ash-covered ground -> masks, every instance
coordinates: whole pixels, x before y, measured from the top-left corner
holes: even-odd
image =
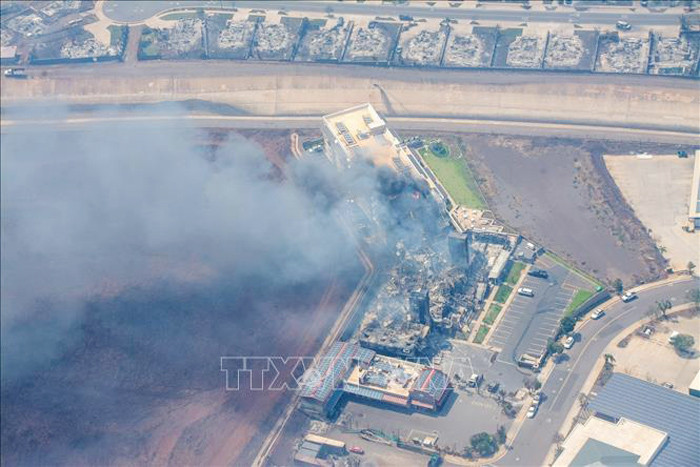
[[[282,392],[225,391],[225,376],[220,370],[220,356],[314,355],[364,271],[356,255],[355,244],[338,222],[338,207],[344,198],[370,193],[385,206],[377,209],[390,227],[389,241],[419,230],[406,210],[416,207],[415,185],[386,172],[364,164],[342,174],[319,161],[279,163],[286,155],[265,156],[263,148],[237,134],[218,135],[214,144],[204,144],[201,132],[140,122],[94,125],[66,130],[39,125],[4,132],[2,139],[2,463],[10,465],[62,464],[131,464],[136,463],[205,465],[248,464],[289,394]],[[428,217],[414,222],[430,225]]]

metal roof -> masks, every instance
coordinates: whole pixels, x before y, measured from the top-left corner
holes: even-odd
[[[651,462],[650,466],[694,466],[700,464],[700,422],[700,399],[620,373],[615,373],[588,405],[589,410],[611,417],[618,418],[623,417],[668,433],[669,438],[668,443]]]
[[[370,361],[375,355],[374,351],[362,348],[357,344],[345,342],[337,342],[332,345],[327,353],[315,361],[314,366],[304,376],[301,389],[301,396],[318,400],[325,403],[335,391],[339,389],[340,384],[351,369],[355,361]]]
[[[421,371],[421,373],[414,383],[412,389],[412,390],[426,393],[432,396],[435,400],[439,400],[444,392],[446,391],[449,384],[449,378],[441,371],[431,367],[427,367]]]

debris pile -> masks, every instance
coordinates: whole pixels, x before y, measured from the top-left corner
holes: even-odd
[[[235,21],[231,19],[227,21],[226,26],[220,33],[217,39],[217,46],[223,49],[234,49],[246,47],[250,44],[255,27],[255,23],[251,21]]]
[[[442,28],[438,31],[430,31],[424,30],[405,42],[402,52],[402,58],[404,62],[422,65],[435,64],[439,63],[442,46],[446,37],[446,30]]]
[[[638,38],[625,38],[607,42],[604,46],[599,58],[599,70],[620,73],[644,73],[646,68],[646,60],[650,41]]]
[[[264,53],[278,53],[284,51],[289,48],[292,42],[293,38],[291,33],[285,25],[280,23],[274,24],[259,23],[258,30],[256,36],[256,51]]]
[[[73,59],[108,56],[116,56],[119,52],[115,46],[108,46],[100,42],[93,38],[89,38],[81,41],[76,41],[72,40],[67,42],[61,47],[60,54],[61,58]]]
[[[456,66],[470,66],[474,67],[482,65],[483,43],[481,39],[475,35],[459,35],[453,37],[446,51],[444,60],[445,64]]]
[[[560,35],[553,35],[550,37],[545,60],[545,64],[549,67],[574,67],[578,66],[584,54],[585,49],[581,40],[577,35],[564,36]]]
[[[348,51],[348,56],[352,58],[363,59],[372,59],[376,60],[387,54],[387,49],[389,45],[389,38],[382,28],[375,27],[373,28],[358,28],[353,38]]]
[[[541,37],[520,35],[514,41],[510,43],[506,60],[506,64],[511,67],[526,68],[537,68],[541,66],[543,58],[545,42]]]

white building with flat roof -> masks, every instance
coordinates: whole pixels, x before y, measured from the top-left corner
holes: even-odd
[[[428,168],[422,164],[419,157],[412,153],[410,148],[397,137],[388,127],[385,120],[380,116],[371,104],[366,103],[327,115],[322,118],[322,131],[325,143],[325,154],[337,167],[349,167],[358,161],[367,161],[377,166],[386,166],[401,174],[418,179],[424,179],[436,198],[445,204],[452,202],[448,194]]]
[[[668,438],[668,434],[656,429],[621,417],[616,423],[592,416],[585,423],[576,425],[562,445],[563,450],[552,466],[559,467],[596,465],[635,465],[646,466],[650,464],[661,449]]]

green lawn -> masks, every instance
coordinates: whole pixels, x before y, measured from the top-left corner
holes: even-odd
[[[120,43],[124,33],[124,29],[128,26],[121,26],[111,25],[107,28],[110,33],[110,46],[116,46]]]
[[[568,263],[563,259],[548,250],[544,255],[553,261],[554,261],[560,264],[570,270],[576,274],[580,277],[588,281],[595,287],[602,287],[603,285],[594,277],[589,274],[578,269],[574,267]]]
[[[513,290],[513,288],[506,284],[502,284],[499,288],[494,299],[497,302],[503,304],[505,303]]]
[[[197,18],[198,14],[197,12],[186,11],[182,12],[176,12],[164,15],[160,19],[168,21],[173,21],[186,19]]]
[[[571,302],[568,306],[565,312],[565,315],[571,315],[579,307],[591,297],[593,296],[593,292],[588,290],[577,290],[573,297]]]
[[[489,325],[492,325],[495,321],[497,317],[502,309],[502,306],[498,304],[493,303],[489,308],[489,309],[483,321],[485,323]]]
[[[507,283],[513,285],[517,284],[517,283],[520,278],[522,272],[525,267],[524,263],[515,261],[517,262],[512,262],[509,272],[505,281]]]
[[[467,164],[463,159],[452,156],[440,157],[436,156],[426,147],[420,150],[419,152],[423,159],[453,198],[455,202],[466,207],[476,209],[486,209],[486,204],[479,191],[477,183],[472,173]]]
[[[473,342],[478,344],[482,343],[489,331],[490,327],[485,325],[481,325],[476,334],[473,340]]]

